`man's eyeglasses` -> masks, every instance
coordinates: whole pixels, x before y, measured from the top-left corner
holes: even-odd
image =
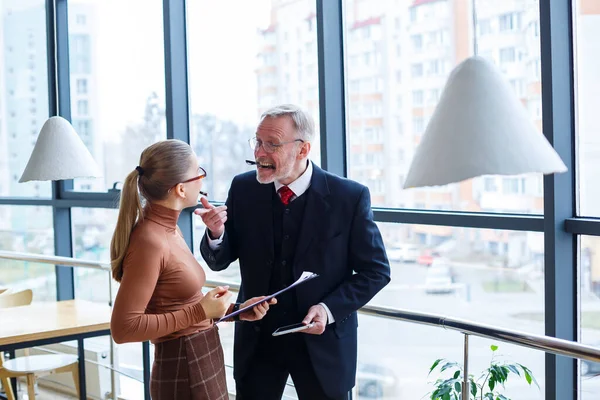
[[[265,142],[255,137],[251,137],[249,141],[250,148],[256,151],[262,146],[266,153],[273,153],[283,146],[283,145],[291,143],[300,142],[304,143],[305,141],[301,139],[296,139],[291,141],[278,143]]]

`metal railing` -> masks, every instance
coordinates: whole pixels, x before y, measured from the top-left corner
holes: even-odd
[[[600,349],[579,343],[552,337],[496,327],[467,320],[452,318],[435,314],[379,306],[367,305],[358,311],[362,314],[418,324],[432,326],[457,331],[464,335],[463,353],[464,357],[464,388],[468,387],[468,366],[469,336],[475,336],[490,339],[539,350],[556,355],[560,355],[600,363]],[[6,259],[78,267],[98,269],[111,273],[110,264],[76,259],[72,258],[0,251],[0,259]],[[205,286],[212,287],[228,285],[232,291],[239,291],[240,285],[234,282],[207,280]],[[113,371],[120,372],[114,369],[111,340],[111,366]],[[468,390],[463,390],[463,399],[468,400]],[[112,303],[112,281],[109,285],[110,299]]]

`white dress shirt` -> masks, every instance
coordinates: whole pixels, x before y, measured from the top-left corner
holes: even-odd
[[[307,163],[308,165],[305,171],[294,181],[287,186],[292,190],[294,194],[289,201],[292,201],[306,192],[310,186],[313,170],[312,162],[308,159]],[[223,238],[223,233],[218,239],[212,239],[208,233],[207,236],[209,246],[212,250],[216,250],[222,242]],[[335,322],[334,318],[327,305],[321,302],[320,305],[322,305],[326,312],[327,316],[327,323],[329,324]],[[274,181],[275,190],[278,191],[284,185],[278,181]]]

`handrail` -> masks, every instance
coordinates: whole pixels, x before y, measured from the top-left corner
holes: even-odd
[[[466,334],[497,340],[555,354],[597,362],[600,362],[600,348],[543,335],[538,335],[509,329],[501,328],[466,320],[453,318],[435,314],[381,306],[367,305],[358,310],[362,314],[424,325],[434,326],[460,332]],[[205,287],[228,286],[231,291],[239,291],[240,285],[236,283],[226,281],[206,280]]]
[[[539,335],[508,329],[501,328],[466,320],[448,317],[435,314],[378,306],[367,305],[360,309],[360,313],[372,316],[381,317],[424,325],[435,326],[460,332],[466,335],[472,335],[501,341],[551,353],[600,363],[600,349],[575,342],[543,335]],[[106,263],[93,262],[74,258],[38,255],[5,251],[0,251],[0,259],[10,259],[22,261],[28,261],[100,269],[110,271],[110,266]],[[228,285],[232,291],[239,291],[240,285],[236,283],[217,280],[207,280],[205,286],[212,287]]]
[[[99,262],[59,256],[51,256],[38,254],[7,251],[0,250],[0,259],[8,259],[22,261],[60,265],[78,267],[82,267],[107,271],[111,271],[110,264]]]

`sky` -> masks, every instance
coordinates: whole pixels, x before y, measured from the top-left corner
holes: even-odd
[[[188,76],[190,88],[190,105],[192,113],[212,113],[223,119],[229,119],[241,124],[256,124],[256,77],[254,73],[257,51],[257,29],[268,27],[270,18],[270,0],[189,0],[187,13],[188,25]],[[87,23],[96,23],[95,61],[91,66],[97,70],[98,84],[98,115],[105,140],[114,140],[124,129],[127,124],[138,123],[142,120],[146,98],[152,91],[156,91],[164,102],[164,48],[162,0],[71,0],[77,4],[90,4],[94,6],[96,19]]]

